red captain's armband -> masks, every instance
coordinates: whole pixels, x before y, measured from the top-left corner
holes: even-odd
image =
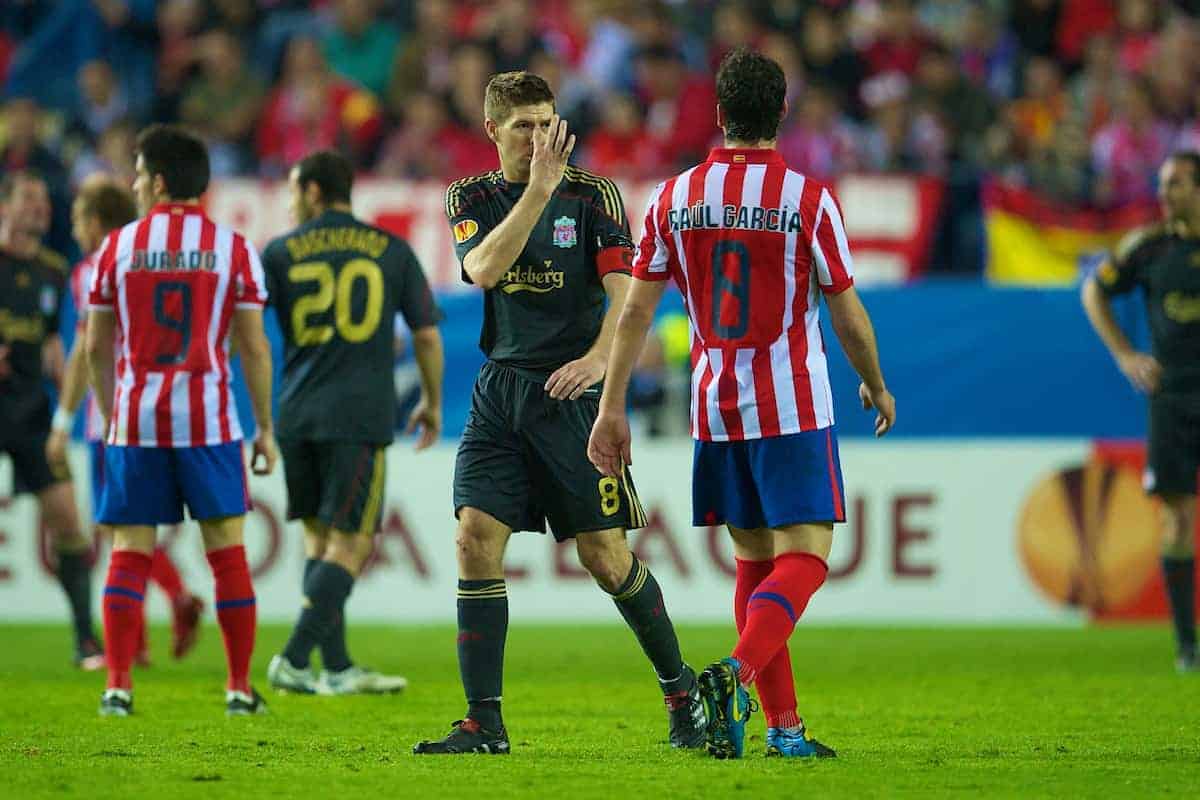
[[[633,267],[633,249],[627,247],[613,246],[599,251],[596,261],[598,274],[602,278],[610,273],[617,272],[631,274]]]

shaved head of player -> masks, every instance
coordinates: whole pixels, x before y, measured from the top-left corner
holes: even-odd
[[[589,457],[606,475],[618,474],[633,459],[625,402],[630,376],[668,279],[673,278],[686,297],[693,336],[693,523],[698,526],[725,523],[733,540],[736,563],[734,614],[739,639],[730,656],[712,663],[699,677],[709,718],[707,749],[719,759],[742,756],[750,702],[743,684],[755,684],[767,719],[767,755],[790,757],[834,756],[834,751],[809,736],[798,713],[787,641],[810,598],[825,581],[835,523],[845,522],[845,504],[830,383],[818,318],[822,298],[846,355],[862,380],[859,395],[864,408],[876,408],[875,434],[885,435],[895,420],[895,402],[884,384],[871,323],[854,290],[852,264],[840,208],[830,186],[788,168],[775,146],[779,124],[786,111],[786,82],[780,65],[759,53],[739,48],[725,57],[717,74],[717,119],[726,140],[704,162],[659,185],[651,195],[633,273],[635,280],[617,328],[598,419],[589,442]]]

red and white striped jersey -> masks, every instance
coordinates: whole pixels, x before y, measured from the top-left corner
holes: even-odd
[[[73,347],[80,348],[84,346],[86,331],[88,304],[88,295],[94,272],[95,254],[90,254],[81,259],[73,269],[70,281],[70,288],[77,315],[74,343]],[[88,391],[84,400],[85,422],[85,439],[90,442],[101,440],[103,424],[102,418],[92,392]]]
[[[117,446],[174,447],[210,446],[240,440],[243,436],[232,392],[227,337],[235,308],[262,308],[267,298],[262,269],[256,249],[239,234],[210,220],[197,205],[160,204],[145,217],[111,233],[97,253],[95,274],[88,295],[90,310],[115,312],[120,346],[116,364],[112,422],[104,441]]]
[[[836,294],[853,285],[852,260],[839,206],[829,186],[789,169],[777,151],[762,149],[713,149],[708,160],[659,185],[651,196],[632,274],[640,280],[664,280],[673,277],[684,296],[691,324],[692,392],[692,435],[700,441],[737,441],[785,435],[828,427],[834,423],[833,403],[819,319],[819,293]]]

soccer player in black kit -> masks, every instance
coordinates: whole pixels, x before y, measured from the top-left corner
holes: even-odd
[[[1181,672],[1198,672],[1195,617],[1195,518],[1197,483],[1200,472],[1200,153],[1185,151],[1173,154],[1160,168],[1158,190],[1165,221],[1131,233],[1083,286],[1083,303],[1089,319],[1122,371],[1137,389],[1149,395],[1148,461],[1144,481],[1147,491],[1160,497],[1163,505],[1163,550],[1162,567],[1177,640],[1177,669]],[[1109,299],[1140,287],[1145,294],[1152,338],[1152,354],[1137,352],[1114,318]]]
[[[30,492],[37,497],[41,518],[52,535],[57,557],[57,575],[68,600],[74,623],[76,665],[89,670],[103,668],[103,655],[92,628],[89,544],[82,533],[71,478],[64,465],[52,465],[47,461],[45,445],[51,429],[50,401],[43,384],[45,373],[60,382],[65,359],[58,330],[61,306],[68,279],[66,259],[41,245],[41,239],[49,229],[51,210],[47,185],[42,178],[30,172],[11,172],[0,181],[0,454],[7,454],[13,462],[14,493]]]
[[[354,663],[346,650],[344,603],[372,550],[383,511],[385,450],[394,436],[393,321],[399,311],[412,331],[413,348],[421,376],[422,397],[408,419],[408,430],[421,429],[418,450],[435,443],[440,432],[443,349],[437,324],[441,318],[420,265],[406,241],[354,218],[350,205],[353,168],[344,156],[323,150],[303,158],[290,172],[291,214],[300,226],[269,244],[262,257],[270,304],[275,307],[286,344],[278,419],[278,439],[284,463],[289,519],[303,520],[307,559],[303,587],[305,602],[286,648],[269,663],[268,678],[274,687],[302,693],[342,694],[398,692],[407,686],[404,677],[384,675]],[[308,665],[312,649],[320,647],[323,671],[318,679]]]
[[[485,130],[498,149],[502,169],[454,183],[447,190],[446,210],[465,281],[483,289],[484,317],[480,346],[488,358],[476,381],[470,411],[456,461],[453,500],[458,523],[458,658],[469,710],[444,739],[416,744],[417,754],[508,753],[510,745],[501,714],[502,663],[509,615],[502,557],[512,531],[544,531],[547,519],[557,541],[574,538],[581,563],[612,598],[654,667],[669,711],[671,746],[696,748],[704,743],[705,719],[693,672],[684,662],[656,580],[628,549],[626,530],[643,526],[646,519],[627,470],[619,478],[603,476],[588,460],[586,449],[617,318],[629,286],[633,246],[620,195],[612,181],[566,165],[576,139],[555,112],[554,97],[544,79],[522,71],[492,76],[485,93]]]

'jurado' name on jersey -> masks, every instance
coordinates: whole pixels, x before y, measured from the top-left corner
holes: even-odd
[[[207,250],[181,251],[176,252],[162,251],[134,250],[130,267],[131,271],[204,271],[211,272],[216,270],[217,256],[215,251]]]
[[[782,232],[788,233],[801,231],[801,217],[799,211],[786,207],[765,209],[761,207],[751,207],[731,204],[723,206],[720,221],[713,217],[714,209],[701,201],[685,209],[670,209],[667,214],[668,226],[671,231],[711,228]]]

